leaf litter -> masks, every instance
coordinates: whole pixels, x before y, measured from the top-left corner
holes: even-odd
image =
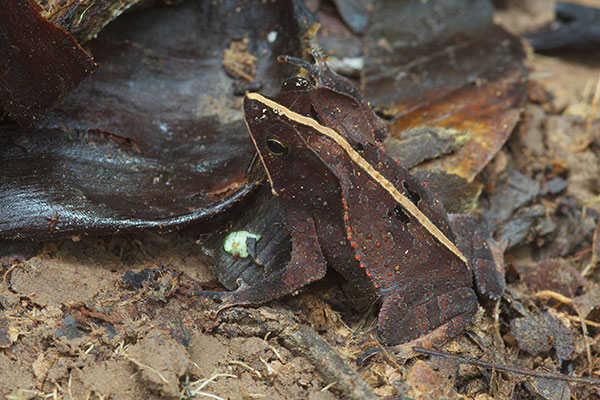
[[[441,355],[400,361],[381,352],[355,368],[356,359],[374,342],[372,306],[333,275],[305,290],[303,294],[262,307],[231,309],[216,319],[208,318],[209,300],[188,299],[187,292],[215,285],[214,256],[207,255],[200,245],[206,239],[200,226],[165,235],[149,232],[90,237],[71,236],[39,244],[13,242],[1,247],[2,280],[0,295],[0,366],[3,376],[0,393],[15,398],[86,398],[291,398],[333,399],[343,395],[353,399],[351,383],[367,382],[365,396],[424,398],[538,398],[555,399],[600,397],[597,386],[494,370],[496,364],[545,373],[598,377],[598,335],[600,331],[600,300],[597,265],[599,217],[597,114],[574,115],[572,105],[582,103],[593,106],[594,90],[598,77],[595,70],[580,68],[576,90],[569,79],[576,61],[529,54],[527,59],[535,85],[527,86],[529,99],[516,130],[478,177],[482,185],[480,206],[497,238],[506,245],[507,290],[494,316],[480,312],[466,332],[439,348],[446,352],[489,362],[491,369],[448,360]],[[336,375],[322,356],[332,349],[342,363],[352,366],[345,375]],[[322,353],[308,348],[318,342],[323,346]],[[261,259],[258,247],[250,259]],[[306,314],[305,309],[329,311]],[[343,376],[350,387],[336,381]],[[235,282],[235,273],[223,281]],[[547,95],[539,96],[540,86]]]

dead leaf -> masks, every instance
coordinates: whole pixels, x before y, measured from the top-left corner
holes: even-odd
[[[126,15],[113,22],[88,46],[101,66],[93,76],[71,93],[41,121],[36,129],[0,128],[0,164],[12,166],[0,172],[0,238],[41,238],[148,229],[169,230],[213,217],[228,208],[251,191],[261,179],[260,175],[246,176],[255,151],[242,119],[241,98],[234,95],[234,80],[227,75],[222,66],[223,52],[234,38],[249,37],[248,51],[261,57],[256,63],[255,81],[261,82],[264,92],[275,92],[290,70],[276,61],[276,56],[282,54],[299,55],[303,33],[313,21],[312,16],[298,0],[256,4],[249,0],[229,0],[221,2],[187,2],[176,7],[148,9]],[[51,231],[45,218],[57,216],[56,226]],[[268,41],[268,32],[280,32],[275,41]]]
[[[536,355],[547,353],[554,347],[557,357],[562,360],[571,358],[574,348],[574,338],[571,325],[568,320],[559,317],[557,313],[550,309],[546,312],[512,320],[510,324],[512,334],[515,336],[521,349],[535,356]]]
[[[404,139],[405,132],[416,129],[455,130],[467,135],[467,141],[452,154],[422,163],[417,169],[441,170],[470,182],[494,156],[507,139],[519,117],[521,107],[526,97],[526,87],[523,83],[527,75],[523,62],[524,51],[519,40],[491,22],[491,4],[485,1],[451,2],[442,0],[423,2],[418,1],[398,2],[389,0],[378,2],[372,17],[373,22],[368,32],[363,84],[365,96],[372,104],[390,119],[390,129],[386,147],[392,149],[391,142]],[[450,188],[445,187],[437,192],[449,192]]]
[[[2,5],[3,11],[0,15],[0,85],[0,103],[13,119],[23,126],[29,126],[40,120],[46,113],[48,109],[59,101],[89,75],[98,66],[69,33],[47,21],[39,15],[40,7],[31,0],[5,0]]]

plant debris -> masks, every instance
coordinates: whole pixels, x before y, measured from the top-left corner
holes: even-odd
[[[67,94],[78,86],[97,66],[90,56],[69,33],[47,21],[39,15],[40,7],[31,0],[6,0],[2,6],[4,11],[0,16],[0,103],[9,116],[23,126],[31,126],[42,118],[50,107],[57,103]],[[0,116],[4,113],[0,109]]]
[[[181,1],[167,6],[151,4],[111,19],[91,12],[104,5],[67,1],[61,18],[89,24],[115,19],[85,46],[100,67],[75,89],[70,89],[33,127],[23,128],[7,115],[0,126],[0,236],[0,268],[0,398],[146,398],[150,399],[241,398],[320,399],[354,398],[599,399],[600,269],[599,90],[598,65],[589,52],[557,58],[522,50],[523,30],[512,27],[514,37],[492,23],[490,2],[470,0],[454,13],[457,1],[373,1],[363,17],[353,1],[308,2],[323,26],[317,40],[341,62],[346,57],[363,62],[343,65],[392,129],[385,148],[405,158],[453,210],[473,209],[495,234],[495,257],[505,257],[507,287],[496,310],[478,312],[465,332],[436,349],[400,354],[378,347],[375,332],[378,308],[334,272],[291,296],[257,307],[233,307],[211,318],[212,300],[189,297],[194,290],[236,290],[239,279],[248,283],[288,262],[291,242],[280,221],[278,198],[271,195],[241,119],[239,95],[255,87],[268,95],[276,94],[282,81],[296,73],[295,67],[275,61],[280,54],[302,57],[303,39],[314,34],[314,16],[300,2],[227,0],[218,2]],[[253,80],[229,76],[223,64],[225,52],[234,42],[255,58]],[[262,235],[243,260],[223,251],[226,234],[239,229]],[[501,22],[518,24],[516,14],[530,12],[507,2]],[[43,242],[15,241],[20,238],[41,238]],[[426,148],[419,148],[419,137],[428,139]],[[531,70],[528,83],[523,63]]]

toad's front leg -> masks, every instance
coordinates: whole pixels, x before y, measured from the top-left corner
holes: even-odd
[[[474,283],[475,289],[482,304],[488,308],[493,306],[500,298],[504,290],[505,285],[503,257],[502,251],[485,228],[477,219],[470,215],[462,214],[452,214],[449,217],[452,228],[456,235],[458,246],[468,259],[470,268],[474,278]]]

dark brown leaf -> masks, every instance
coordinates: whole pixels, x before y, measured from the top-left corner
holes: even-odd
[[[381,0],[377,4],[368,33],[363,86],[366,96],[374,106],[391,119],[390,132],[385,148],[394,148],[389,144],[404,138],[404,132],[415,129],[453,129],[467,135],[466,142],[454,153],[422,164],[417,168],[442,169],[448,174],[455,174],[470,183],[492,158],[504,143],[518,119],[526,93],[526,71],[523,65],[524,52],[519,40],[492,23],[490,3],[482,0],[421,2],[417,0],[402,2]],[[444,187],[440,192],[449,192],[451,188]]]
[[[375,0],[334,0],[334,2],[340,15],[346,24],[356,33],[364,33],[368,26],[369,17],[369,13],[374,6]]]
[[[539,182],[524,175],[512,168],[508,168],[505,172],[503,172],[495,186],[494,193],[489,196],[489,207],[486,216],[493,221],[501,222],[507,220],[519,208],[529,203],[540,193],[541,185]]]
[[[201,242],[206,252],[212,257],[218,281],[231,291],[238,288],[238,279],[249,285],[259,281],[265,274],[277,271],[289,262],[291,249],[290,236],[286,233],[281,213],[282,209],[279,198],[272,195],[270,189],[266,187],[260,187],[245,204],[239,215],[234,216],[235,222],[228,227],[226,231],[212,234]],[[260,234],[261,238],[256,242],[254,250],[250,252],[250,256],[245,258],[234,257],[224,250],[224,242],[226,235],[236,231],[245,231],[255,234]]]
[[[47,21],[39,15],[40,8],[31,0],[7,0],[2,3],[0,15],[0,103],[13,119],[23,126],[31,125],[40,119],[48,109],[73,89],[92,72],[96,65],[89,56],[77,43],[69,33]]]
[[[528,38],[535,51],[541,53],[553,53],[569,51],[588,51],[597,49],[600,42],[600,32],[597,25],[600,21],[600,10],[596,7],[586,7],[582,5],[565,3],[560,2],[556,4],[556,20],[551,24],[550,28],[546,28],[531,35]]]
[[[240,113],[241,99],[233,95],[235,80],[228,75],[222,66],[224,52],[233,41],[248,37],[248,53],[257,57],[255,82],[260,83],[266,92],[274,92],[291,70],[275,61],[278,54],[300,54],[302,34],[312,21],[311,16],[298,0],[256,5],[253,1],[231,0],[217,3],[191,1],[177,7],[152,9],[122,17],[113,23],[89,46],[101,66],[97,73],[52,110],[35,130],[3,129],[0,135],[0,163],[12,166],[0,172],[0,236],[7,238],[40,238],[81,233],[97,233],[139,229],[170,229],[214,216],[248,193],[260,178],[245,176],[255,152]]]
[[[118,17],[126,10],[135,5],[144,2],[139,0],[96,0],[92,2],[77,0],[49,1],[44,0],[35,0],[43,9],[42,15],[51,22],[62,27],[74,36],[80,43],[84,43],[90,40],[100,32],[105,26]]]

